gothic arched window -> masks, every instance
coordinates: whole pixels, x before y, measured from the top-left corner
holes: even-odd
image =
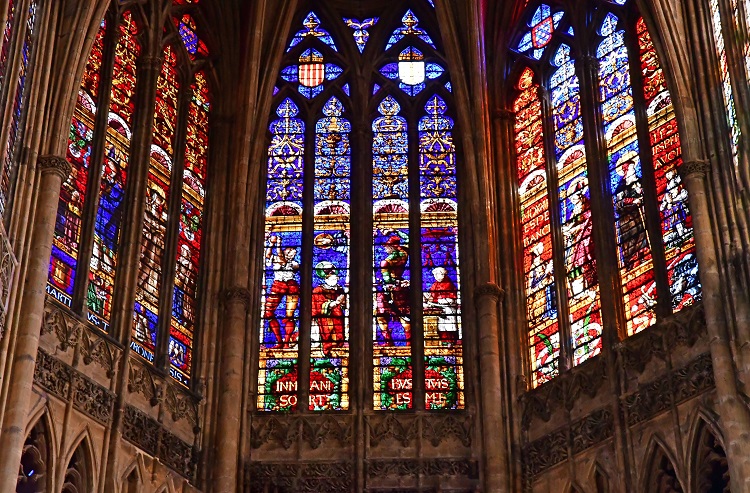
[[[22,7],[17,0],[9,0],[6,24],[2,35],[0,51],[0,100],[11,105],[11,112],[4,111],[3,115],[9,115],[9,119],[0,125],[3,142],[0,152],[2,159],[0,175],[0,217],[4,216],[6,220],[9,214],[7,209],[13,193],[13,186],[16,176],[16,167],[26,112],[27,91],[30,86],[28,82],[36,37],[35,32],[38,15],[38,1],[32,0],[27,7]]]
[[[726,123],[729,130],[731,156],[736,167],[740,162],[740,143],[742,131],[735,101],[735,96],[741,89],[737,84],[745,83],[745,89],[750,88],[750,0],[731,0],[730,5],[731,9],[725,10],[726,5],[718,0],[709,0],[709,8],[711,28],[714,35],[714,45],[718,61],[719,75],[721,87],[721,96],[724,104],[726,115]],[[743,63],[733,63],[734,59]],[[736,100],[742,101],[743,97]]]
[[[454,127],[451,87],[443,58],[437,50],[439,31],[424,27],[422,19],[435,20],[429,3],[402,1],[397,15],[384,11],[381,17],[354,18],[347,7],[334,15],[323,9],[301,11],[295,22],[275,91],[268,152],[261,314],[257,410],[263,411],[295,411],[303,401],[310,411],[348,410],[355,406],[373,410],[436,409],[463,409],[464,397],[458,233],[457,156],[452,134]],[[350,384],[352,374],[370,375],[365,401],[356,403]],[[350,361],[352,351],[372,354],[372,360]],[[355,78],[354,72],[372,68],[367,77]]]
[[[71,127],[67,157],[74,171],[61,190],[47,290],[51,297],[87,318],[88,322],[103,331],[128,340],[132,350],[149,362],[163,366],[176,380],[189,387],[191,381],[193,345],[198,307],[198,275],[200,267],[207,171],[210,93],[206,70],[208,47],[200,37],[194,9],[175,0],[158,38],[162,55],[156,87],[144,87],[138,77],[140,64],[145,63],[143,55],[149,51],[143,43],[150,38],[136,8],[112,6],[102,22],[85,68]],[[126,205],[142,194],[145,204],[133,316],[122,321],[124,327],[113,331],[117,302],[123,298],[121,243],[127,228]],[[134,142],[133,130],[140,120],[153,127],[148,142]],[[148,104],[135,105],[138,94],[150,95],[154,111],[147,115]],[[145,168],[146,183],[141,187],[130,177]],[[145,160],[135,153],[134,144],[149,149]]]
[[[558,375],[562,369],[578,365],[602,352],[604,330],[620,330],[614,337],[630,336],[700,299],[701,294],[687,194],[676,171],[681,163],[680,139],[671,99],[651,37],[632,0],[597,1],[588,15],[574,18],[556,4],[530,3],[521,18],[522,29],[512,43],[516,161],[522,236],[532,388]]]

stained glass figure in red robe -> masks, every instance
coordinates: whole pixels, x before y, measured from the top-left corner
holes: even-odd
[[[321,261],[315,267],[315,275],[323,282],[312,290],[312,310],[313,324],[317,326],[319,334],[319,339],[322,343],[323,352],[325,356],[332,357],[331,351],[345,341],[345,319],[346,297],[344,290],[339,284],[339,277],[336,267],[330,261]]]

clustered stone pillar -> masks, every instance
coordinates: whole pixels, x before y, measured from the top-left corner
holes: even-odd
[[[482,425],[484,438],[484,491],[500,493],[509,492],[510,483],[507,441],[503,412],[503,387],[500,364],[502,356],[499,339],[500,327],[498,312],[498,305],[502,300],[503,292],[495,283],[488,283],[478,287],[475,291],[475,300],[478,325],[479,363],[481,386]]]
[[[40,176],[36,209],[28,255],[28,266],[22,294],[19,319],[12,351],[11,381],[9,387],[6,411],[0,438],[0,491],[5,492],[15,491],[23,445],[25,440],[25,430],[33,383],[34,372],[44,309],[45,291],[61,185],[71,172],[71,167],[65,158],[56,156],[43,156],[38,161]]]
[[[212,492],[217,493],[231,493],[237,491],[238,477],[238,466],[240,454],[240,430],[243,396],[243,378],[246,316],[250,301],[249,291],[244,288],[234,287],[224,291],[223,296],[225,318],[222,329],[220,347],[220,377],[218,393],[218,403],[215,460],[213,465]]]
[[[690,209],[693,219],[701,281],[703,288],[703,301],[709,337],[714,376],[716,381],[717,407],[723,431],[731,481],[731,491],[750,492],[750,411],[741,398],[737,387],[736,374],[722,303],[722,289],[707,193],[707,176],[710,170],[710,164],[706,161],[690,161],[682,164],[680,174],[688,192]]]

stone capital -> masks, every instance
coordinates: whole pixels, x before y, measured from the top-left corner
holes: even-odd
[[[59,156],[49,155],[38,157],[37,165],[42,175],[49,173],[54,173],[60,176],[62,180],[66,180],[72,171],[72,167],[65,158]]]
[[[495,303],[501,302],[504,296],[504,291],[498,286],[495,283],[490,282],[483,284],[476,287],[474,293],[475,303],[479,303],[483,301],[487,298],[491,300]]]
[[[711,163],[707,160],[695,160],[693,161],[688,161],[681,164],[678,171],[683,181],[685,181],[689,178],[694,178],[705,179],[711,171]]]
[[[240,287],[232,287],[224,290],[221,294],[221,298],[222,302],[226,305],[238,303],[244,305],[246,311],[249,307],[251,298],[250,293],[247,289]]]

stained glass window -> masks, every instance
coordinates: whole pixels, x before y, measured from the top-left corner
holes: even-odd
[[[14,19],[15,15],[14,1],[9,3],[8,18],[2,41],[3,45],[0,54],[0,90],[2,86],[5,71],[10,69],[8,62],[14,28],[14,22],[19,22],[25,19],[21,33],[23,34],[20,54],[18,77],[15,86],[14,97],[10,117],[7,141],[5,145],[2,169],[0,176],[0,217],[4,215],[13,189],[13,182],[15,178],[15,161],[17,157],[19,139],[21,135],[26,103],[26,92],[29,85],[26,81],[29,77],[30,65],[35,39],[35,27],[37,16],[37,0],[30,1],[26,16],[19,19]]]
[[[270,122],[263,256],[265,266],[261,299],[260,348],[257,407],[261,411],[297,411],[301,398],[311,411],[349,410],[352,405],[349,374],[356,369],[372,373],[372,395],[362,404],[374,410],[461,409],[465,406],[458,231],[457,155],[453,138],[455,123],[451,115],[450,83],[443,58],[436,52],[433,34],[421,26],[415,10],[407,10],[395,27],[381,24],[378,17],[356,20],[344,6],[337,21],[313,11],[298,19],[303,28],[292,36],[275,90],[275,113]],[[377,54],[377,48],[386,52],[371,80],[350,80],[348,67],[359,62],[345,63],[342,53]],[[367,110],[348,98],[355,90],[370,94],[377,116],[364,128],[356,116]],[[357,236],[350,219],[365,202],[369,204],[361,214],[372,214],[371,235]],[[373,352],[371,361],[350,361],[350,346],[367,334],[366,350]],[[352,36],[339,40],[332,35],[334,22],[351,29]],[[354,290],[371,298],[366,307],[352,304]],[[353,186],[355,173],[369,185],[365,188]],[[372,318],[369,326],[353,323],[365,316]]]
[[[720,9],[718,0],[709,0],[709,4],[711,17],[711,23],[715,40],[715,46],[719,63],[719,74],[721,81],[721,91],[725,107],[727,123],[729,129],[732,157],[736,167],[739,163],[739,143],[741,135],[739,122],[737,119],[736,109],[732,90],[732,79],[729,70],[729,64],[724,32]]]
[[[666,316],[701,299],[691,219],[687,204],[687,194],[679,179],[680,143],[671,100],[652,41],[642,18],[637,17],[629,27],[623,19],[633,19],[634,2],[618,0],[619,8],[600,1],[602,12],[594,31],[544,4],[527,8],[522,29],[512,50],[514,63],[520,67],[515,92],[515,146],[521,225],[532,388],[558,375],[562,369],[581,364],[602,352],[604,326],[617,327],[622,320],[622,337],[635,334],[656,323],[658,316]],[[587,33],[598,63],[595,76],[584,70],[568,40],[576,33]],[[620,301],[604,306],[600,283],[604,263],[618,266],[606,288]],[[597,108],[586,108],[581,87],[590,84],[598,88]],[[599,139],[589,132],[600,132],[604,137],[599,150]],[[550,105],[545,109],[543,92],[548,92]],[[608,321],[603,313],[614,313],[614,319]]]
[[[84,316],[92,326],[115,335],[110,326],[113,320],[115,294],[123,288],[124,276],[120,265],[121,239],[133,222],[126,219],[126,194],[143,194],[145,207],[136,282],[132,325],[128,323],[127,340],[133,351],[149,362],[160,364],[178,382],[190,386],[195,334],[199,321],[199,279],[208,175],[210,86],[205,65],[209,47],[199,35],[199,24],[182,6],[163,28],[182,41],[159,48],[163,58],[155,88],[154,113],[145,114],[135,106],[136,95],[140,88],[136,70],[144,49],[139,40],[150,39],[134,11],[118,12],[116,1],[95,37],[80,87],[68,145],[68,159],[74,171],[61,189],[47,292],[52,298]],[[135,162],[131,152],[132,131],[138,123],[154,125],[147,161]],[[127,178],[134,168],[146,171],[147,181],[138,185]],[[182,0],[175,4],[193,4],[198,2]]]

